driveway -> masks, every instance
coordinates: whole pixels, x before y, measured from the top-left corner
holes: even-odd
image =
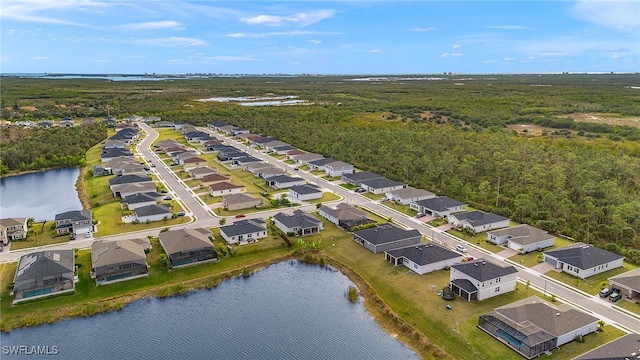
[[[453,228],[453,225],[449,223],[442,225],[437,227],[437,229],[443,231],[447,231]]]
[[[517,250],[509,248],[506,249],[501,251],[496,254],[497,255],[505,258],[509,258],[519,253]]]
[[[555,269],[555,267],[554,265],[549,263],[543,262],[532,267],[531,269],[542,274]]]

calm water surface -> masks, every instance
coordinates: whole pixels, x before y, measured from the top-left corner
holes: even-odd
[[[184,297],[140,300],[129,305],[120,311],[103,314],[90,318],[73,319],[39,327],[20,329],[0,336],[3,349],[2,359],[13,359],[21,357],[7,354],[7,347],[19,345],[56,347],[58,355],[47,358],[74,359],[363,359],[418,359],[412,350],[393,338],[381,328],[367,312],[362,303],[351,304],[345,295],[351,281],[338,271],[289,261],[273,265],[247,278],[234,279],[220,284],[216,289],[193,292]],[[37,355],[26,355],[21,358],[37,358]]]
[[[0,179],[0,218],[15,217],[33,218],[37,220],[53,220],[57,213],[74,210],[83,210],[75,186],[79,173],[79,168],[63,168],[8,177]]]

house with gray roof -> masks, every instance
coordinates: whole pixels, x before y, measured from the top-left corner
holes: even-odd
[[[238,185],[227,181],[222,181],[209,185],[209,194],[214,197],[217,196],[222,196],[232,194],[236,194],[246,192],[246,187],[242,185]]]
[[[597,328],[599,319],[568,304],[555,305],[537,296],[531,297],[497,308],[490,312],[479,317],[478,328],[482,330],[526,358],[531,359],[553,350],[579,337],[595,332]]]
[[[183,165],[184,169],[187,170],[194,168],[201,167],[207,167],[209,162],[205,159],[195,156],[196,157],[191,157],[186,159],[180,160],[180,164]]]
[[[247,153],[243,152],[240,150],[230,146],[227,147],[223,149],[221,148],[218,149],[217,159],[224,162],[225,161],[229,161],[247,156]]]
[[[218,256],[211,241],[209,239],[206,232],[195,229],[190,229],[184,228],[177,230],[171,230],[159,233],[159,241],[166,253],[170,263],[174,267],[179,267],[199,263],[214,261],[218,260]]]
[[[87,232],[94,232],[94,226],[92,222],[92,215],[90,210],[76,210],[57,214],[55,216],[55,222],[56,224],[55,229],[57,234],[67,234],[71,233],[76,235],[79,234],[83,234]]]
[[[257,172],[261,169],[270,168],[275,168],[275,166],[271,164],[264,162],[253,162],[251,163],[245,164],[242,168],[243,170],[251,172],[251,173],[257,177],[259,177]]]
[[[293,201],[297,200],[308,201],[306,200],[319,199],[323,197],[323,193],[321,188],[312,184],[305,184],[293,186],[289,188],[289,196]]]
[[[108,139],[101,145],[102,149],[109,149],[118,148],[122,149],[126,148],[127,145],[125,141],[119,140],[112,140]]]
[[[544,230],[539,229],[529,225],[524,224],[522,225],[496,230],[492,230],[487,233],[487,241],[499,245],[505,245],[509,248],[516,250],[522,253],[526,253],[554,246],[555,242],[555,237]]]
[[[91,275],[95,280],[97,285],[101,285],[148,276],[148,265],[146,261],[146,255],[143,245],[136,241],[126,239],[113,241],[101,240],[93,242],[91,246],[91,250],[92,268]],[[150,247],[149,239],[144,239],[148,243],[148,247]]]
[[[331,158],[319,158],[321,159],[314,160],[309,162],[308,165],[311,171],[324,171],[325,169],[326,164],[333,163],[331,162],[336,162],[336,160]]]
[[[122,156],[129,157],[133,157],[134,155],[127,149],[116,148],[113,148],[109,149],[104,149],[102,153],[101,154],[101,162],[107,162],[112,159],[118,157]]]
[[[510,265],[504,266],[482,259],[456,264],[450,267],[450,287],[452,291],[467,301],[478,300],[482,300],[512,291],[516,290],[517,270],[515,267]]]
[[[127,184],[117,185],[113,187],[113,193],[114,197],[124,198],[133,194],[151,192],[158,190],[155,183],[133,183],[131,184]]]
[[[610,270],[623,266],[624,256],[619,255],[592,245],[579,242],[571,245],[543,252],[543,261],[550,264],[554,265],[555,268],[567,273],[583,279]]]
[[[404,188],[387,191],[385,193],[386,198],[391,201],[395,202],[402,205],[408,205],[412,202],[436,197],[434,193],[421,189],[417,189],[410,187],[406,187]]]
[[[371,180],[374,179],[383,178],[383,176],[372,172],[367,171],[358,172],[345,174],[341,175],[342,180],[354,186],[360,186],[363,181]]]
[[[382,194],[390,191],[402,189],[406,187],[405,183],[398,181],[391,180],[384,177],[372,179],[361,181],[360,187],[364,188],[367,191],[374,194]]]
[[[253,163],[262,162],[262,160],[252,156],[247,155],[242,157],[238,158],[232,160],[232,165],[233,165],[241,167],[250,163]]]
[[[162,194],[154,191],[152,192],[139,193],[126,196],[120,203],[120,207],[123,209],[134,210],[137,208],[149,205],[155,204],[162,199]]]
[[[75,260],[73,250],[48,250],[27,254],[21,257],[15,274],[13,291],[14,299],[13,304],[23,301],[47,296],[57,294],[74,291],[74,284]]]
[[[237,221],[230,225],[222,226],[220,229],[220,236],[229,244],[242,244],[251,243],[259,240],[259,239],[267,237],[267,230],[265,221],[261,219],[247,219],[243,220]]]
[[[349,232],[353,227],[361,225],[376,222],[369,218],[366,212],[356,208],[346,203],[341,203],[333,207],[324,205],[319,208],[319,215],[325,218],[334,224],[341,227]]]
[[[287,174],[286,170],[273,166],[268,167],[262,168],[256,171],[258,177],[260,177],[266,179],[277,176],[285,175]]]
[[[260,147],[268,152],[271,152],[276,148],[290,145],[286,143],[281,141],[275,140],[273,140],[268,142],[260,143],[259,144]]]
[[[301,210],[296,210],[291,214],[286,214],[281,212],[273,216],[274,225],[287,234],[292,233],[298,236],[311,235],[320,232],[323,228],[323,222],[311,215]]]
[[[279,155],[286,155],[289,151],[297,149],[295,147],[288,145],[282,145],[284,146],[274,147],[272,150],[273,153]]]
[[[574,360],[628,360],[637,359],[640,355],[640,334],[630,333],[598,347],[573,359]]]
[[[293,160],[297,163],[305,165],[309,165],[309,162],[323,158],[323,156],[319,154],[309,153],[305,153],[307,154],[301,154],[293,156]]]
[[[272,176],[265,179],[267,185],[272,187],[276,189],[290,188],[290,187],[298,185],[302,185],[306,183],[304,179],[297,177],[293,177],[285,175],[275,175],[277,176]]]
[[[373,252],[377,253],[407,246],[421,244],[422,236],[418,230],[402,228],[392,223],[387,223],[373,228],[353,232],[353,240]]]
[[[333,177],[340,177],[345,174],[350,174],[354,173],[354,169],[353,165],[347,163],[342,161],[335,161],[325,165],[325,172],[328,176]]]
[[[244,193],[240,193],[238,194],[231,194],[223,196],[223,203],[224,207],[230,211],[244,209],[252,208],[256,208],[264,206],[264,201],[260,198],[256,198],[248,194]]]
[[[135,220],[142,222],[147,222],[158,221],[172,218],[172,214],[171,210],[168,205],[160,204],[152,204],[139,207],[134,210],[135,214]]]
[[[609,283],[612,288],[620,289],[622,295],[626,295],[630,299],[634,299],[640,296],[640,267],[635,269],[615,276],[609,278]]]
[[[9,241],[18,240],[26,238],[28,230],[27,222],[27,218],[5,218],[0,220],[0,245],[7,245]]]
[[[115,186],[127,184],[135,184],[154,183],[152,177],[133,174],[130,175],[124,175],[112,178],[108,180],[110,188],[113,192]]]
[[[445,269],[461,261],[460,254],[448,248],[432,242],[385,251],[385,260],[396,266],[403,265],[415,272],[421,275],[438,270]]]
[[[219,173],[218,172],[217,168],[213,168],[206,166],[202,166],[204,167],[198,167],[189,169],[188,171],[191,177],[195,179],[200,179],[208,175],[215,174]]]
[[[410,208],[420,213],[439,218],[440,217],[446,217],[453,213],[461,212],[466,208],[467,204],[450,198],[445,196],[441,196],[417,201],[410,203]]]
[[[477,211],[461,212],[463,213],[452,214],[448,216],[448,222],[458,228],[464,229],[465,228],[469,229],[476,233],[482,232],[494,229],[509,227],[510,219],[493,213],[487,213],[475,210]]]

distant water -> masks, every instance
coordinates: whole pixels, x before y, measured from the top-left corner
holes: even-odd
[[[82,210],[82,205],[79,199],[75,185],[79,175],[79,168],[62,168],[2,178],[0,180],[0,218],[15,217],[33,218],[37,220],[51,220],[55,219],[55,214],[73,210]]]
[[[121,310],[88,318],[73,319],[39,327],[21,329],[0,335],[2,346],[2,359],[13,359],[19,356],[7,355],[10,346],[37,346],[59,354],[55,358],[68,359],[341,359],[418,359],[417,355],[409,348],[386,333],[367,312],[362,303],[351,304],[345,296],[351,281],[337,270],[302,264],[295,261],[288,261],[273,265],[246,278],[237,278],[220,284],[217,288],[190,293],[186,296],[161,300],[153,298],[134,302]],[[22,358],[35,358],[35,354]]]

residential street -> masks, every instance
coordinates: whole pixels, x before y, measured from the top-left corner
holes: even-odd
[[[396,223],[418,230],[426,237],[453,247],[457,244],[463,243],[467,248],[470,255],[476,258],[491,258],[496,262],[507,262],[505,258],[482,249],[408,216],[361,195],[305,171],[297,170],[292,166],[234,140],[220,135],[206,128],[197,129],[206,132],[226,141],[231,145],[245,151],[255,157],[284,169],[291,173],[301,177],[310,183],[318,185],[344,198],[340,201],[360,206],[385,218],[392,218]],[[195,194],[161,161],[150,147],[158,136],[157,131],[145,124],[138,124],[149,135],[138,145],[138,151],[150,163],[155,165],[154,170],[159,178],[176,198],[182,203],[188,216],[192,216],[196,219],[191,222],[185,221],[185,225],[176,225],[171,228],[190,227],[219,227],[219,218],[202,203],[197,200]],[[640,332],[640,320],[611,308],[610,302],[597,296],[584,295],[566,285],[560,285],[554,281],[546,279],[535,271],[512,263],[518,270],[518,276],[522,282],[530,281],[530,286],[535,287],[546,293],[553,293],[559,298],[574,304],[589,311],[609,324],[618,324],[630,331]],[[56,249],[88,248],[95,239],[89,238],[62,244],[48,246],[45,248]],[[31,252],[40,251],[43,247],[0,253],[0,262],[16,261],[23,255]],[[112,240],[136,237],[157,236],[158,229],[105,237]],[[265,218],[280,212],[292,212],[294,209],[279,209],[247,214],[247,218]],[[305,210],[315,210],[315,205],[300,207]],[[227,223],[232,222],[232,217]]]

